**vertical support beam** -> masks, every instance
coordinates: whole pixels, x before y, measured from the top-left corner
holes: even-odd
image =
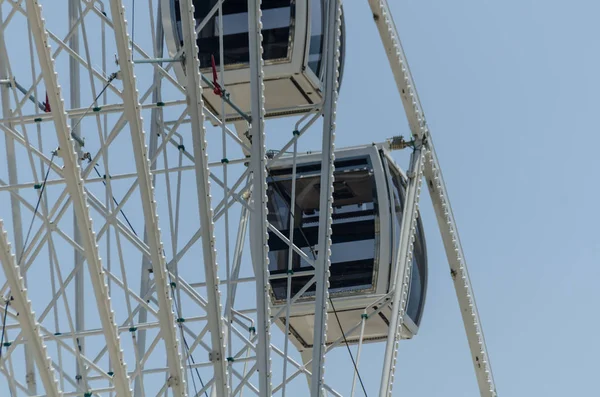
[[[268,244],[266,162],[264,118],[264,94],[262,44],[261,0],[248,0],[249,54],[250,65],[251,105],[251,122],[249,134],[251,141],[251,159],[250,164],[252,176],[252,187],[250,225],[250,245],[252,261],[254,267],[257,305],[257,328],[258,342],[256,348],[260,395],[267,396],[272,396],[272,377],[270,353],[270,300],[268,263]]]
[[[85,329],[85,306],[84,277],[83,264],[84,258],[78,249],[74,249],[74,267],[78,270],[75,276],[75,331],[80,332]],[[70,105],[71,109],[77,109],[81,107],[80,92],[80,64],[72,55],[69,59],[70,87]],[[79,4],[80,0],[69,0],[68,17],[69,15],[69,28],[71,29],[77,24],[77,20],[79,16]],[[74,53],[79,54],[79,27],[70,37],[69,42],[69,46]],[[82,379],[82,374],[85,369],[82,362],[76,358],[76,382],[81,385]],[[77,226],[78,222],[76,213],[73,217],[74,227],[74,240],[78,245],[82,245],[80,232]],[[85,338],[77,338],[78,348],[81,354],[85,354]],[[72,132],[76,135],[81,137],[79,126],[73,128],[78,121],[72,118],[71,123]],[[77,155],[79,165],[81,165],[81,145],[75,140],[75,151]]]
[[[20,261],[20,257],[23,250],[23,236],[22,217],[18,198],[10,194],[12,220],[14,235],[15,251],[17,256],[15,260]],[[14,138],[9,134],[5,134],[5,152],[7,164],[9,185],[18,185],[17,161]],[[28,392],[32,395],[37,395],[36,377],[33,358],[29,348],[26,344],[24,347],[26,372],[26,380]],[[4,31],[0,28],[0,80],[10,80],[8,57],[4,35]],[[12,112],[10,108],[10,87],[6,84],[2,84],[0,87],[2,114],[2,118],[8,118],[12,116]],[[0,22],[4,23],[1,7],[0,8]],[[23,280],[25,287],[27,286],[27,281],[24,275]],[[13,128],[12,123],[7,123],[8,128]]]
[[[324,395],[324,370],[326,343],[329,277],[331,238],[332,208],[333,204],[334,160],[335,123],[338,91],[338,79],[340,51],[341,7],[341,0],[328,0],[327,4],[325,46],[324,104],[323,109],[324,114],[322,148],[322,160],[321,167],[318,246],[318,255],[315,265],[316,288],[315,295],[315,315],[311,387],[311,396],[318,397]]]
[[[219,288],[218,267],[216,257],[213,216],[213,211],[211,205],[208,158],[207,152],[206,133],[204,125],[203,103],[199,60],[196,42],[194,11],[193,5],[191,0],[180,1],[182,28],[184,40],[186,80],[186,92],[192,130],[193,150],[197,192],[200,219],[201,237],[207,296],[207,319],[211,337],[211,352],[208,359],[213,363],[214,375],[214,386],[213,390],[217,397],[227,397],[229,393],[225,352],[224,329],[222,320],[221,297]]]
[[[449,264],[452,277],[470,349],[481,397],[496,397],[497,393],[481,324],[463,250],[458,233],[456,224],[453,214],[437,157],[430,141],[427,161],[425,163],[425,176],[436,215]]]
[[[395,367],[397,358],[398,344],[401,339],[401,329],[403,324],[411,278],[411,267],[418,214],[418,205],[423,174],[424,155],[420,143],[411,156],[411,161],[408,173],[408,184],[400,231],[399,248],[395,263],[395,278],[392,282],[394,293],[392,304],[392,314],[389,326],[380,387],[380,397],[387,397],[392,395]]]
[[[59,142],[64,165],[63,172],[68,191],[72,199],[78,222],[78,227],[81,233],[90,275],[101,323],[114,373],[113,379],[116,392],[120,396],[131,396],[129,381],[112,308],[97,244],[84,188],[70,131],[53,60],[51,55],[50,48],[47,44],[49,40],[41,12],[41,7],[37,0],[26,0],[26,8],[31,32],[35,42],[37,53],[51,108],[54,125]]]
[[[159,123],[159,117],[162,113],[162,107],[157,107],[152,109],[148,154],[148,158],[154,158],[158,145]],[[161,1],[159,1],[157,9],[154,54],[155,59],[162,58],[163,53],[164,35],[161,12]],[[148,257],[143,255],[142,261],[140,287],[140,297],[146,297],[151,287],[150,273],[152,266]],[[155,67],[154,71],[153,82],[154,86],[152,96],[152,103],[158,103],[161,99],[161,95],[162,79],[159,71]],[[137,336],[137,348],[141,358],[146,353],[146,329],[139,329]],[[134,391],[134,397],[143,397],[143,392],[142,387],[144,374],[141,372],[135,380]],[[145,307],[141,307],[138,318],[138,324],[143,324],[147,322],[147,311]],[[144,243],[148,244],[148,233],[144,229]],[[152,173],[156,168],[156,162],[149,166]],[[152,184],[155,184],[156,177],[153,173]]]
[[[27,342],[27,346],[31,351],[36,363],[47,396],[54,397],[63,396],[58,387],[58,383],[55,377],[51,359],[48,356],[33,309],[27,295],[27,291],[20,273],[20,267],[16,265],[15,257],[11,252],[11,248],[7,238],[7,234],[4,230],[4,226],[2,221],[0,221],[0,260],[9,285],[11,290],[12,299],[11,303],[18,313],[18,319]]]
[[[390,12],[387,0],[368,0],[388,58],[405,110],[410,128],[415,140],[422,140],[428,152],[428,158],[425,164],[424,173],[433,203],[449,263],[454,280],[454,284],[469,344],[481,396],[486,397],[496,397],[496,390],[484,340],[481,324],[477,310],[464,256],[439,165],[420,101],[417,94],[415,86],[400,40],[399,36]]]
[[[123,86],[123,98],[125,114],[130,128],[132,143],[132,148],[135,161],[144,218],[156,289],[156,294],[159,306],[158,319],[160,326],[161,335],[164,341],[169,371],[169,385],[173,390],[175,396],[187,396],[184,372],[181,359],[175,319],[170,292],[170,287],[160,232],[149,161],[145,140],[139,100],[133,67],[132,54],[129,45],[129,37],[126,30],[125,11],[121,0],[110,0],[110,6]]]

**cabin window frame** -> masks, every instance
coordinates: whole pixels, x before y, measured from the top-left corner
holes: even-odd
[[[368,296],[376,296],[387,293],[387,285],[386,281],[389,277],[389,259],[391,247],[387,238],[382,238],[382,230],[389,230],[389,217],[381,217],[381,210],[386,211],[389,204],[388,191],[381,159],[375,146],[357,149],[347,149],[336,152],[336,162],[350,160],[356,158],[367,158],[373,173],[374,197],[377,201],[375,224],[374,257],[372,283],[370,288],[350,291],[330,291],[331,298],[358,299]],[[292,169],[292,159],[284,157],[278,160],[276,165],[272,167],[271,171]],[[320,153],[315,155],[303,156],[300,160],[303,165],[316,163],[320,164]],[[303,295],[295,302],[300,303],[314,300],[314,296]],[[277,299],[272,292],[272,304],[277,306],[285,303],[285,299]],[[381,263],[386,263],[382,268]],[[318,172],[320,175],[320,167]]]
[[[324,66],[325,56],[324,52],[327,39],[327,33],[326,24],[327,20],[328,0],[306,0],[307,8],[307,29],[305,43],[306,43],[303,66],[303,72],[317,90],[321,91],[324,87]],[[321,32],[320,55],[319,64],[316,71],[310,67],[310,48],[312,44],[312,8],[316,3],[320,3]],[[346,40],[345,33],[345,19],[342,7],[341,19],[340,40],[340,49],[338,85],[338,91],[340,90],[343,79],[343,75],[345,62],[345,44]]]
[[[305,69],[305,54],[307,39],[310,29],[308,18],[308,0],[290,0],[290,6],[295,8],[290,26],[290,40],[287,60],[265,61],[263,68],[265,79],[293,76],[299,73],[308,74]],[[173,56],[182,48],[175,15],[175,0],[161,0],[162,11],[162,17],[167,47],[170,56]],[[225,66],[225,81],[228,86],[238,84],[247,84],[250,80],[250,69],[248,64],[242,63],[231,67]],[[179,81],[185,81],[186,75],[182,63],[174,63],[174,69]],[[200,68],[201,73],[212,73],[211,68]],[[320,89],[320,83],[315,88]]]

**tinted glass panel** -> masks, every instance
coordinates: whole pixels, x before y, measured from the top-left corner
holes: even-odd
[[[424,253],[422,228],[420,220],[417,224],[416,237],[414,247],[411,271],[411,283],[409,293],[409,298],[406,311],[409,316],[417,326],[419,325],[424,301],[425,267],[426,266]],[[395,235],[399,237],[403,213],[405,185],[400,175],[393,167],[389,166],[392,182],[394,201],[395,220],[393,226],[395,230]]]
[[[249,50],[247,0],[228,0],[223,3],[223,27],[219,26],[218,12],[215,13],[199,33],[197,41],[201,68],[211,67],[211,56],[214,56],[217,67],[220,63],[219,48],[219,32],[223,30],[224,61],[225,65],[245,64],[249,62]],[[262,0],[263,44],[263,60],[270,61],[287,59],[291,48],[291,31],[294,9],[291,0]],[[200,24],[216,4],[217,0],[194,0],[196,25]],[[179,11],[179,0],[174,0],[175,5],[177,26],[181,37],[181,27]]]
[[[311,22],[311,31],[308,66],[314,72],[316,76],[320,76],[323,41],[323,21],[324,23],[323,8],[324,5],[323,0],[311,0],[310,4]]]
[[[330,293],[369,289],[373,287],[374,262],[376,257],[376,234],[377,204],[374,177],[366,159],[362,159],[362,165],[336,163],[334,190],[330,279]],[[290,217],[292,183],[291,178],[291,170],[277,171],[277,176],[270,175],[268,188],[269,204],[269,221],[285,236],[289,239],[292,222],[294,231],[294,243],[312,260],[316,259],[319,250],[318,243],[318,232],[320,189],[320,164],[314,164],[306,167],[298,167],[296,183],[296,197],[293,217]],[[288,268],[288,246],[276,234],[269,232],[269,269],[272,275],[286,273]],[[271,280],[276,299],[285,299],[287,292],[287,279]],[[314,268],[294,251],[292,258],[292,268],[295,272]],[[312,276],[293,277],[292,286],[292,296],[305,286]],[[314,283],[303,296],[311,296],[315,288]]]
[[[308,66],[317,77],[322,80],[323,57],[325,33],[325,26],[327,6],[326,0],[310,0],[310,32],[309,45]],[[338,91],[341,87],[344,67],[345,51],[345,30],[344,15],[342,11],[340,42],[340,59],[338,83],[339,84]]]

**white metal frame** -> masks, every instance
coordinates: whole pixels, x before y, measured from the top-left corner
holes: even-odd
[[[379,210],[378,216],[379,220],[379,229],[385,234],[391,227],[390,218],[380,211],[389,207],[389,201],[386,176],[383,170],[383,166],[378,146],[374,145],[364,147],[336,149],[335,154],[336,161],[348,158],[363,157],[368,158],[371,163],[373,171]],[[377,262],[375,265],[375,273],[377,273],[377,277],[375,281],[375,288],[372,294],[373,299],[377,299],[388,292],[388,280],[390,276],[390,269],[388,265],[391,261],[391,250],[389,238],[379,238],[376,249],[377,253]],[[313,310],[313,298],[310,298],[308,303],[303,303],[304,299],[299,299],[296,305],[291,308],[293,314],[297,314]],[[290,169],[293,164],[293,158],[286,156],[278,159],[270,168],[271,170]],[[297,160],[303,164],[319,162],[322,157],[321,152],[312,152],[309,154],[299,155]],[[345,309],[351,307],[354,301],[351,297],[336,294],[335,301],[339,301],[340,309]],[[273,301],[273,308],[284,306]]]
[[[252,140],[250,168],[253,182],[253,188],[251,194],[250,233],[250,247],[256,282],[255,285],[257,301],[257,324],[258,340],[256,346],[256,357],[259,382],[259,390],[266,395],[272,395],[272,379],[270,340],[270,306],[268,296],[268,266],[266,172],[266,159],[264,113],[264,72],[262,56],[262,45],[261,0],[248,0],[249,52],[250,56],[251,86],[251,113],[252,121],[249,132]]]
[[[133,12],[130,0],[75,0],[45,3],[69,13],[68,28],[50,12],[44,20],[38,0],[5,0],[0,18],[0,91],[2,98],[0,125],[0,200],[7,203],[0,212],[8,233],[1,238],[0,295],[13,298],[7,311],[6,340],[0,361],[0,374],[13,394],[141,396],[172,394],[193,396],[288,395],[309,383],[312,396],[340,396],[344,387],[326,376],[328,366],[346,364],[328,359],[344,340],[325,345],[325,329],[335,319],[328,315],[328,255],[319,254],[315,275],[318,292],[313,302],[270,306],[267,230],[273,231],[266,209],[266,176],[272,166],[298,163],[298,143],[309,128],[322,129],[323,180],[329,191],[322,196],[321,209],[331,206],[339,47],[341,0],[329,2],[324,69],[327,75],[322,109],[310,109],[289,129],[289,140],[273,148],[280,150],[272,160],[264,155],[272,136],[264,122],[264,80],[276,71],[275,65],[261,65],[260,0],[249,0],[251,103],[250,141],[239,137],[203,104],[200,72],[180,76],[177,63],[162,58],[163,35],[158,7],[169,0],[137,0],[135,40],[127,34]],[[380,272],[372,300],[345,336],[359,341],[357,360],[364,343],[365,323],[392,304],[396,314],[388,337],[379,395],[389,397],[393,383],[398,341],[412,325],[403,315],[408,288],[411,239],[417,214],[421,173],[427,181],[453,276],[481,395],[492,397],[496,392],[473,292],[439,164],[396,29],[385,0],[368,0],[397,84],[417,149],[409,173],[407,215],[391,288],[380,281],[388,276]],[[316,310],[315,350],[298,355],[274,325],[278,318]],[[307,63],[305,43],[309,39],[310,25],[295,32],[293,62]],[[319,245],[329,246],[330,210],[322,212]],[[198,70],[195,41],[187,44],[186,70]],[[192,8],[189,0],[185,4],[186,37],[192,37]],[[235,82],[235,76],[219,65],[220,82],[226,87]],[[401,146],[393,142],[363,150],[374,155]],[[383,173],[376,182],[380,200],[389,200]],[[355,304],[351,298],[335,298],[337,311]],[[13,34],[29,39],[29,44],[15,49]],[[47,91],[51,112],[43,113],[39,107]],[[63,102],[60,85],[70,90],[68,105]],[[13,240],[17,258],[11,257],[8,240]],[[389,242],[381,241],[380,252],[390,252]],[[206,132],[205,119],[218,127]],[[152,132],[147,149],[144,129]],[[47,170],[49,181],[40,189]],[[308,23],[309,2],[303,15]],[[30,235],[25,228],[34,219]],[[49,154],[58,147],[59,158]],[[292,157],[280,157],[293,149]]]
[[[309,32],[310,26],[307,25],[308,17],[308,9],[306,1],[295,1],[295,25],[296,29],[293,33],[293,42],[291,47],[292,51],[289,61],[273,63],[269,62],[265,62],[264,68],[265,79],[273,79],[295,75],[301,72],[302,68],[305,64],[304,57],[304,50]],[[163,13],[163,23],[165,27],[167,48],[170,56],[174,57],[181,53],[182,49],[177,41],[176,27],[170,13]],[[225,68],[225,73],[224,80],[230,85],[249,82],[252,74],[249,65],[244,67]],[[180,64],[175,64],[173,68],[180,81],[185,81],[185,74],[183,69]],[[172,0],[160,0],[162,5],[163,9],[170,9]],[[209,68],[201,71],[210,75],[212,72]],[[195,31],[199,32],[200,23]],[[202,87],[206,87],[205,82]]]

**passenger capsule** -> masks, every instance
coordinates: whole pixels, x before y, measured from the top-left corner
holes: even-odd
[[[323,53],[326,0],[262,0],[262,26],[266,117],[277,117],[304,113],[322,101],[323,77]],[[217,0],[193,0],[195,15],[201,73],[213,80],[212,58],[214,57],[217,73],[220,65],[219,32],[223,31],[225,83],[232,101],[246,113],[250,113],[250,81],[247,0],[227,0],[222,4],[223,13],[221,29],[217,11],[213,13]],[[167,46],[171,56],[178,54],[183,46],[179,0],[162,0],[163,22]],[[205,104],[214,114],[221,115],[221,99],[203,83]],[[225,117],[229,123],[241,120],[239,115],[227,104]],[[344,25],[342,20],[340,71],[340,82],[343,69],[344,49]],[[181,63],[176,63],[174,67],[179,80],[185,82],[185,72]]]
[[[358,343],[360,335],[358,324],[364,311],[378,311],[366,321],[363,342],[386,340],[392,305],[379,300],[389,293],[394,273],[405,196],[406,178],[393,161],[387,151],[376,146],[367,147],[336,150],[335,160],[329,292],[333,305],[329,305],[327,333],[327,344],[342,338],[342,330],[349,343]],[[300,351],[310,351],[313,343],[315,302],[315,284],[306,285],[313,279],[314,267],[309,263],[316,260],[319,252],[318,239],[321,158],[319,154],[297,155],[295,192],[292,196],[293,159],[289,157],[280,158],[269,170],[268,183],[269,222],[288,240],[293,229],[293,240],[301,255],[294,251],[290,263],[288,246],[277,233],[269,232],[269,260],[272,312],[279,327],[285,329],[286,312],[282,309],[288,299],[288,276],[291,277],[291,296],[300,295],[292,305],[289,323],[290,336]],[[425,241],[422,225],[419,219],[417,226],[407,310],[401,334],[403,338],[410,338],[417,333],[423,312],[427,281],[427,263]],[[333,307],[341,324],[340,330]]]

